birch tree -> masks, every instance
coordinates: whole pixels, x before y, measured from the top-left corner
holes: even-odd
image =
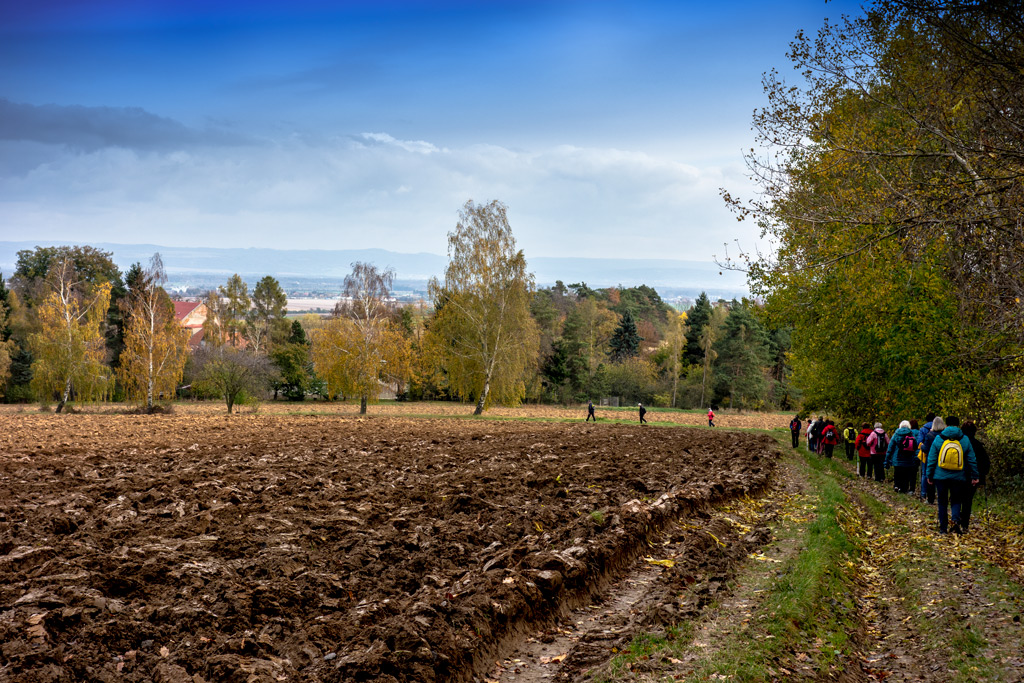
[[[66,256],[54,263],[46,280],[49,291],[38,308],[39,331],[30,336],[30,348],[34,356],[32,385],[37,395],[44,399],[55,394],[60,395],[56,411],[60,413],[74,392],[81,396],[93,397],[101,393],[101,378],[105,377],[106,371],[102,362],[106,351],[103,326],[111,294],[111,282],[104,282],[89,288],[78,275],[72,259]]]
[[[329,393],[332,397],[338,394],[360,396],[360,414],[365,414],[368,401],[376,400],[382,389],[381,383],[396,376],[407,377],[410,365],[409,341],[391,321],[389,299],[394,276],[391,270],[381,271],[371,264],[357,262],[352,264],[353,270],[345,279],[343,298],[336,306],[333,319],[312,333],[312,356],[315,370],[327,383]]]
[[[149,265],[122,303],[122,310],[126,321],[123,350],[118,374],[130,398],[145,403],[147,410],[152,410],[159,396],[173,396],[182,377],[187,356],[188,334],[175,319],[173,304],[163,288],[166,276],[160,255],[155,253]]]
[[[469,200],[461,210],[455,230],[449,234],[448,263],[443,284],[434,278],[428,286],[437,312],[429,332],[441,340],[439,346],[450,389],[461,398],[476,401],[475,415],[480,415],[493,402],[515,404],[525,396],[525,378],[528,367],[537,361],[540,334],[528,308],[535,288],[533,275],[527,272],[527,263],[522,251],[518,250],[508,222],[506,205],[496,200],[483,206]]]

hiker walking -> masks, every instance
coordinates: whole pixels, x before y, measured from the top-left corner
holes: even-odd
[[[934,484],[928,480],[927,471],[927,462],[931,447],[934,441],[942,431],[946,428],[946,424],[942,418],[933,415],[932,420],[925,425],[928,429],[924,434],[921,440],[919,451],[919,460],[922,469],[921,482],[921,489],[920,493],[922,501],[927,500],[928,504],[935,504],[936,490]]]
[[[871,474],[871,469],[874,468],[874,477],[875,481],[881,482],[885,481],[884,460],[889,440],[881,423],[876,421],[872,434],[867,437],[867,445],[871,454],[871,461],[869,465],[869,477]]]
[[[715,426],[713,422],[715,415],[712,409],[709,406],[709,410],[707,416],[708,421],[708,425],[709,427],[713,427]]]
[[[932,442],[927,461],[927,482],[935,484],[938,504],[938,521],[940,534],[946,534],[948,529],[947,506],[952,520],[952,531],[957,534],[962,534],[961,520],[962,504],[966,486],[977,486],[979,482],[979,472],[975,453],[970,440],[960,428],[959,418],[955,416],[945,418],[946,427]]]
[[[790,426],[792,441],[792,447],[797,448],[799,444],[800,433],[802,424],[799,415],[797,415],[790,421]]]
[[[825,426],[825,422],[823,416],[819,416],[812,426],[812,434],[814,441],[814,447],[811,451],[820,455],[822,451],[822,433]]]
[[[822,452],[825,457],[831,459],[833,456],[834,447],[839,443],[839,437],[838,432],[834,424],[833,420],[829,419],[825,423],[822,433]]]
[[[639,413],[639,419],[641,424],[648,423],[645,419],[646,410],[642,404],[643,403],[638,403]]]
[[[843,431],[843,436],[845,448],[846,456],[848,460],[852,461],[856,450],[855,446],[858,433],[852,422],[848,422]]]
[[[895,492],[908,493],[912,488],[912,482],[916,475],[918,462],[917,457],[918,446],[915,434],[909,421],[903,420],[889,442],[886,452],[885,468],[893,467],[894,471],[893,479]]]
[[[871,474],[871,454],[866,442],[869,437],[873,432],[868,422],[862,424],[855,443],[858,454],[858,474],[862,477],[869,477]]]
[[[933,425],[933,421],[936,416],[934,412],[930,412],[926,415],[924,424],[920,429],[917,438],[919,446],[918,457],[920,469],[919,481],[920,485],[919,494],[921,499],[925,501],[926,495],[926,491],[929,487],[926,480],[926,466],[928,450],[930,447],[930,439],[926,445],[926,437],[932,431]],[[930,503],[934,501],[934,489],[932,488]]]
[[[587,417],[585,421],[588,422],[592,419],[596,422],[596,418],[594,405],[593,405],[592,401],[588,401],[588,405],[587,407],[588,413]]]
[[[962,425],[962,430],[968,438],[975,453],[978,469],[978,484],[965,487],[960,514],[960,526],[962,533],[967,533],[970,521],[974,496],[978,488],[985,485],[986,478],[990,468],[990,459],[984,444],[976,438],[977,430],[976,424],[970,420]]]
[[[812,416],[809,420],[807,431],[807,449],[812,453],[816,453],[817,443],[817,432],[816,428],[818,423]]]

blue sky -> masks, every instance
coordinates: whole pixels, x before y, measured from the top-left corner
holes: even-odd
[[[860,10],[851,2],[733,3],[559,1],[535,2],[320,1],[227,3],[192,0],[43,0],[27,3],[0,4],[0,239],[333,249],[380,247],[398,251],[443,253],[459,207],[468,199],[505,201],[514,233],[527,255],[707,259],[737,238],[748,248],[757,244],[757,226],[736,222],[718,197],[718,187],[748,192],[741,152],[752,145],[751,112],[764,102],[760,75],[774,67],[791,74],[784,52],[798,29],[814,32],[825,19]]]

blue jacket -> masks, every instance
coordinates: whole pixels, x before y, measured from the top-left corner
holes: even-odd
[[[921,427],[917,436],[918,442],[920,443],[924,441],[926,436],[932,429],[933,423],[930,421]]]
[[[889,442],[886,453],[885,467],[897,466],[900,467],[914,467],[918,464],[917,453],[918,439],[911,428],[900,427],[893,435]],[[913,446],[909,452],[901,451],[900,446],[906,436],[910,436],[913,442]]]
[[[973,480],[979,479],[979,472],[975,453],[970,441],[958,426],[951,426],[944,429],[940,435],[933,440],[930,448],[926,468],[927,478],[932,481],[959,481],[968,483]],[[942,469],[937,466],[939,452],[944,440],[959,440],[964,453],[964,468],[959,471],[953,471]]]

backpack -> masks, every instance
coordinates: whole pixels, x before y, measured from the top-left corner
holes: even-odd
[[[917,456],[918,460],[923,464],[927,464],[928,453],[925,449],[925,447],[923,440],[919,446]]]
[[[844,428],[843,435],[845,441],[849,442],[853,442],[856,440],[857,432],[855,428],[851,427]]]
[[[827,426],[823,433],[823,443],[827,445],[836,445],[838,441],[836,437],[836,429],[832,426]]]
[[[943,441],[938,454],[938,467],[948,471],[962,471],[964,462],[964,453],[963,448],[959,440],[951,439]]]
[[[915,441],[912,433],[905,435],[899,445],[900,452],[908,457],[913,454],[915,447]]]
[[[791,431],[799,431],[800,427],[799,423],[795,420],[791,420],[790,427]]]
[[[876,436],[876,442],[872,453],[876,455],[885,454],[887,449],[888,441],[887,437],[883,433],[875,432]]]

